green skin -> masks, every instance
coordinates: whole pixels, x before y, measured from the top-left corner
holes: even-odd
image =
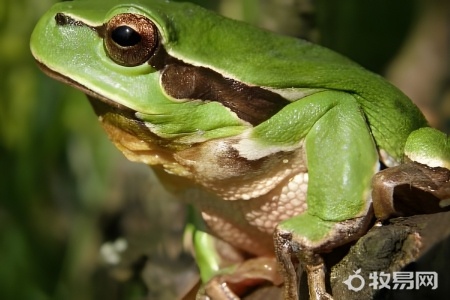
[[[213,141],[231,141],[240,158],[251,161],[298,151],[302,153],[309,179],[306,197],[308,210],[279,222],[275,233],[290,232],[298,243],[306,249],[325,249],[339,238],[335,229],[347,221],[365,217],[370,211],[371,178],[377,172],[379,159],[389,166],[404,162],[405,157],[420,163],[450,168],[450,141],[444,134],[428,127],[423,115],[407,97],[381,77],[369,72],[346,58],[327,49],[301,40],[281,36],[255,28],[244,23],[225,18],[191,4],[153,0],[103,1],[89,1],[62,2],[52,7],[37,24],[31,38],[31,47],[33,55],[47,73],[82,90],[91,97],[105,101],[118,109],[127,108],[136,112],[135,117],[144,122],[153,135],[150,141],[158,141],[158,150],[168,154]],[[159,33],[159,42],[168,55],[192,66],[203,67],[248,86],[262,87],[282,96],[291,103],[260,124],[252,125],[218,101],[179,100],[172,97],[164,90],[160,80],[161,71],[146,62],[132,67],[116,64],[105,49],[103,39],[93,28],[108,22],[112,17],[122,13],[143,15],[155,24]],[[134,156],[130,158],[161,166],[170,173],[184,177],[206,187],[221,174],[213,178],[189,169],[179,161],[143,160]],[[203,280],[208,281],[217,271],[214,250],[209,241],[197,249]],[[56,13],[63,13],[78,21],[76,25],[58,26],[55,21]],[[127,122],[118,123],[131,136],[136,130],[127,130]],[[237,200],[242,199],[253,201],[251,196],[236,196]],[[248,181],[266,180],[262,174]],[[122,149],[126,155],[130,147],[122,145]],[[198,158],[198,165],[205,164],[202,158]],[[261,192],[257,197],[263,197],[266,192]]]

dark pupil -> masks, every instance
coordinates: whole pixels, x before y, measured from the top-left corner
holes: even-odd
[[[126,47],[133,46],[137,44],[141,41],[141,36],[134,30],[130,27],[128,26],[119,26],[112,31],[111,37],[114,42],[121,46]]]

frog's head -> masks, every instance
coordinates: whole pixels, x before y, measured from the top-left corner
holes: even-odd
[[[135,1],[131,4],[124,1],[80,1],[57,3],[41,18],[31,37],[31,50],[39,65],[48,75],[82,90],[90,99],[96,111],[113,140],[124,140],[124,134],[137,137],[136,141],[146,141],[164,147],[188,147],[193,144],[213,139],[238,135],[251,126],[259,123],[280,109],[287,102],[279,96],[256,87],[251,87],[226,77],[211,66],[199,63],[187,52],[210,51],[202,38],[209,38],[194,26],[200,26],[201,15],[210,16],[210,12],[189,4],[155,0]],[[254,101],[247,101],[250,94],[259,97]]]
[[[138,18],[145,13],[137,6],[112,5],[105,2],[74,1],[56,4],[43,16],[36,26],[31,38],[31,50],[39,65],[46,73],[55,78],[78,88],[90,96],[97,98],[141,112],[146,112],[151,106],[148,99],[154,92],[151,79],[159,72],[147,62],[158,46],[159,42],[158,31],[155,24],[145,17]]]

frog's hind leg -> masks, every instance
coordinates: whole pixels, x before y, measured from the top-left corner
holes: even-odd
[[[298,299],[296,270],[293,262],[298,261],[307,274],[310,295],[311,299],[332,299],[325,289],[325,269],[321,253],[328,252],[335,248],[358,238],[366,231],[372,218],[372,213],[370,193],[371,187],[371,179],[378,169],[378,158],[375,145],[361,109],[353,96],[345,93],[332,92],[329,96],[338,98],[337,104],[313,125],[305,140],[309,179],[307,194],[307,212],[282,222],[277,228],[274,235],[277,259],[285,275],[285,299]]]
[[[188,248],[191,248],[195,256],[200,273],[201,280],[203,284],[192,289],[198,289],[195,299],[200,300],[239,300],[241,296],[256,292],[261,288],[262,293],[270,293],[272,299],[282,299],[277,295],[281,295],[279,286],[281,285],[282,279],[278,271],[276,260],[274,256],[268,256],[250,257],[226,242],[215,237],[207,233],[200,215],[191,208],[189,216],[189,223],[185,231],[185,240]]]

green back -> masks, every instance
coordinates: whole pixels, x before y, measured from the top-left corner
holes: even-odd
[[[73,2],[66,2],[59,4],[59,8],[76,14],[80,12],[86,22],[96,26],[101,24],[117,13],[131,12],[143,14],[153,20],[159,29],[163,43],[168,53],[188,63],[213,69],[228,77],[253,85],[277,89],[292,88],[321,89],[345,91],[354,95],[364,112],[378,146],[398,160],[403,156],[403,147],[410,132],[426,125],[425,119],[414,104],[396,88],[379,76],[369,72],[346,58],[325,48],[298,39],[280,36],[244,23],[219,16],[214,13],[192,4],[154,0],[113,1],[101,0],[93,2],[89,0],[81,0]]]
[[[363,109],[373,135],[379,147],[385,150],[396,159],[403,157],[403,147],[408,136],[415,129],[427,126],[426,121],[417,107],[400,91],[381,77],[368,71],[344,57],[330,50],[299,39],[281,36],[259,29],[247,24],[218,16],[211,12],[187,3],[170,3],[147,0],[148,6],[152,7],[154,2],[158,2],[159,10],[152,10],[152,16],[160,22],[158,26],[163,29],[163,43],[170,54],[183,58],[186,62],[211,68],[233,78],[249,84],[283,89],[295,87],[300,88],[327,89],[345,91],[353,94]]]

